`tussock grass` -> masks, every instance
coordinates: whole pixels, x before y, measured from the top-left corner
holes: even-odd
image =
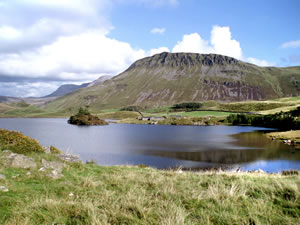
[[[6,185],[10,191],[5,193],[0,193],[0,224],[7,224],[298,224],[300,215],[300,175],[291,175],[248,173],[213,172],[163,171],[150,168],[143,168],[127,166],[103,167],[93,164],[69,164],[63,172],[63,177],[56,180],[34,173],[30,177],[23,175],[26,171],[17,170],[12,172],[10,168],[2,168],[0,172],[8,177],[6,180],[0,180],[0,185]],[[17,180],[10,177],[12,173],[21,173]]]

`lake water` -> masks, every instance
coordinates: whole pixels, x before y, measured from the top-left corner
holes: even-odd
[[[20,131],[26,135],[35,138],[44,146],[48,146],[53,145],[67,152],[80,155],[82,161],[93,160],[102,165],[134,165],[143,164],[158,168],[172,168],[181,167],[189,169],[193,169],[217,167],[229,167],[235,169],[239,167],[243,170],[254,170],[260,168],[269,172],[278,172],[282,170],[295,169],[300,169],[300,151],[293,148],[278,141],[271,141],[261,134],[268,129],[262,128],[238,126],[171,126],[149,125],[115,124],[111,124],[107,126],[79,126],[69,125],[66,119],[33,119],[16,118],[12,119],[0,119],[0,128]]]

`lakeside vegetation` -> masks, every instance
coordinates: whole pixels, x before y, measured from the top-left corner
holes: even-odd
[[[282,130],[288,130],[293,129],[297,130],[300,129],[300,107],[297,108],[297,109],[286,112],[282,112],[268,115],[262,115],[240,114],[232,114],[228,116],[226,120],[233,125],[243,125],[260,126],[265,127],[276,128]]]
[[[6,131],[6,134],[0,133],[0,187],[0,224],[157,224],[275,224],[298,224],[300,215],[299,205],[300,193],[300,175],[298,171],[284,172],[280,174],[269,174],[256,172],[250,173],[243,172],[239,173],[215,171],[203,172],[193,172],[177,170],[159,170],[142,166],[111,166],[107,167],[99,166],[93,163],[66,162],[61,160],[57,154],[33,151],[29,148],[25,150],[24,154],[30,157],[38,166],[30,168],[15,168],[7,163],[5,142],[2,136],[6,137],[8,132],[11,137],[17,137],[14,143],[27,141],[31,139],[18,133]],[[50,176],[51,168],[40,169],[45,165],[63,165],[60,177]],[[42,148],[37,142],[30,142],[29,146],[38,145]],[[14,152],[22,152],[15,148],[10,148]]]

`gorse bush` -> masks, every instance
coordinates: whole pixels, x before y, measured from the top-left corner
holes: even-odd
[[[16,153],[25,154],[33,152],[44,152],[44,150],[42,146],[36,140],[26,136],[19,132],[6,130],[0,129],[0,150],[9,150]]]

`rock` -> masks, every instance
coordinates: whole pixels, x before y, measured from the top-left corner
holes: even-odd
[[[42,167],[38,170],[40,171],[44,171],[45,169],[46,168]]]
[[[69,195],[69,197],[73,197],[75,195],[71,192]]]
[[[64,167],[64,164],[61,162],[52,162],[42,159],[42,164],[44,168],[49,169],[55,169],[55,170],[59,172],[57,173],[61,173]]]
[[[0,179],[6,179],[6,176],[2,174],[0,174]]]
[[[58,155],[59,158],[64,161],[74,163],[80,163],[81,161],[79,157],[79,156],[68,154],[62,154]]]
[[[45,153],[46,153],[50,154],[51,152],[50,147],[44,147],[44,149]]]
[[[256,171],[259,173],[266,173],[261,169],[260,168]]]
[[[14,179],[20,176],[19,174],[12,176],[13,180]]]
[[[26,174],[28,176],[32,175],[30,174],[32,173],[28,171]]]
[[[62,177],[63,175],[61,173],[54,169],[55,170],[52,170],[50,175],[48,175],[54,179],[57,179]]]
[[[9,191],[8,188],[7,188],[4,186],[0,186],[0,191],[4,192],[8,192]]]
[[[17,168],[22,168],[26,169],[31,168],[36,168],[37,166],[37,165],[33,159],[24,155],[15,153],[13,153],[7,150],[8,151],[4,151],[4,152],[9,154],[5,154],[2,158],[6,159],[5,160],[5,164],[12,167]]]

